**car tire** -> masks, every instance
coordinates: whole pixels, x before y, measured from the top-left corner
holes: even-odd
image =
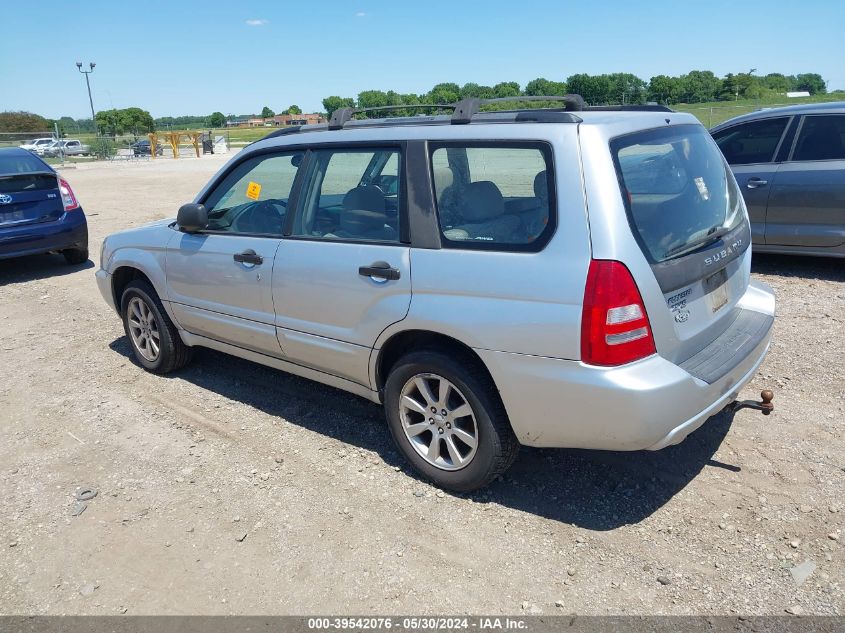
[[[121,315],[126,335],[135,358],[144,369],[157,374],[166,374],[184,366],[191,360],[192,348],[184,344],[176,327],[167,314],[157,294],[150,284],[144,280],[136,280],[129,283],[124,290],[121,299]]]
[[[87,248],[72,248],[61,251],[67,263],[71,265],[77,265],[88,261],[89,256],[89,252]]]
[[[491,378],[479,360],[467,354],[446,353],[438,350],[426,350],[405,354],[392,368],[385,384],[384,405],[390,432],[400,451],[416,471],[442,488],[459,492],[469,492],[485,486],[509,467],[516,457],[519,447],[498,392]]]

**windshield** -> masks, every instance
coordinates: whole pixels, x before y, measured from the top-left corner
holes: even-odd
[[[631,222],[639,242],[654,263],[680,256],[707,245],[738,226],[746,219],[745,210],[734,179],[718,148],[703,126],[685,125],[662,128],[628,135],[611,141],[611,149]]]

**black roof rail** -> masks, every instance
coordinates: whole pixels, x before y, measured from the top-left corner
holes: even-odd
[[[589,111],[633,111],[656,112],[674,112],[676,111],[667,106],[654,104],[646,105],[625,104],[627,105],[616,105],[588,106],[583,109]]]
[[[467,98],[455,104],[451,124],[467,124],[471,122],[472,116],[480,111],[481,106],[493,103],[528,101],[564,101],[564,111],[582,111],[585,107],[585,103],[582,97],[576,94],[566,94],[568,95],[532,96],[519,96],[484,99],[476,98]]]
[[[295,133],[299,132],[302,126],[291,126],[276,130],[264,136],[261,140],[264,140]]]
[[[383,106],[364,108],[341,108],[333,112],[328,125],[328,130],[339,130],[357,114],[366,112],[385,111],[405,109],[454,109],[456,106],[452,104],[410,104],[406,105],[399,105]]]

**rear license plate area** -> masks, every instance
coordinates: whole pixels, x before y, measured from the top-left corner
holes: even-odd
[[[704,286],[704,291],[708,298],[712,312],[716,312],[728,303],[727,276],[727,272],[724,268],[705,278],[703,282]]]
[[[25,219],[23,210],[16,209],[14,210],[0,210],[0,224],[15,222]]]

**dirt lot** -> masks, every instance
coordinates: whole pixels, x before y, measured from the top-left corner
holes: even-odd
[[[754,274],[775,288],[780,303],[774,342],[760,373],[743,395],[754,398],[764,386],[775,388],[777,410],[769,419],[750,411],[718,415],[679,446],[656,453],[619,454],[578,451],[524,449],[507,477],[479,495],[452,497],[413,477],[392,447],[380,408],[344,393],[210,351],[201,351],[192,365],[168,378],[153,376],[132,363],[121,324],[99,296],[94,280],[95,264],[68,268],[60,256],[42,256],[0,263],[0,612],[8,614],[371,613],[609,613],[716,614],[845,613],[845,432],[845,263],[812,259],[755,257]],[[217,158],[83,167],[65,172],[89,215],[92,260],[98,259],[100,240],[110,232],[174,214],[223,163]],[[85,486],[100,492],[77,517],[75,493]]]

